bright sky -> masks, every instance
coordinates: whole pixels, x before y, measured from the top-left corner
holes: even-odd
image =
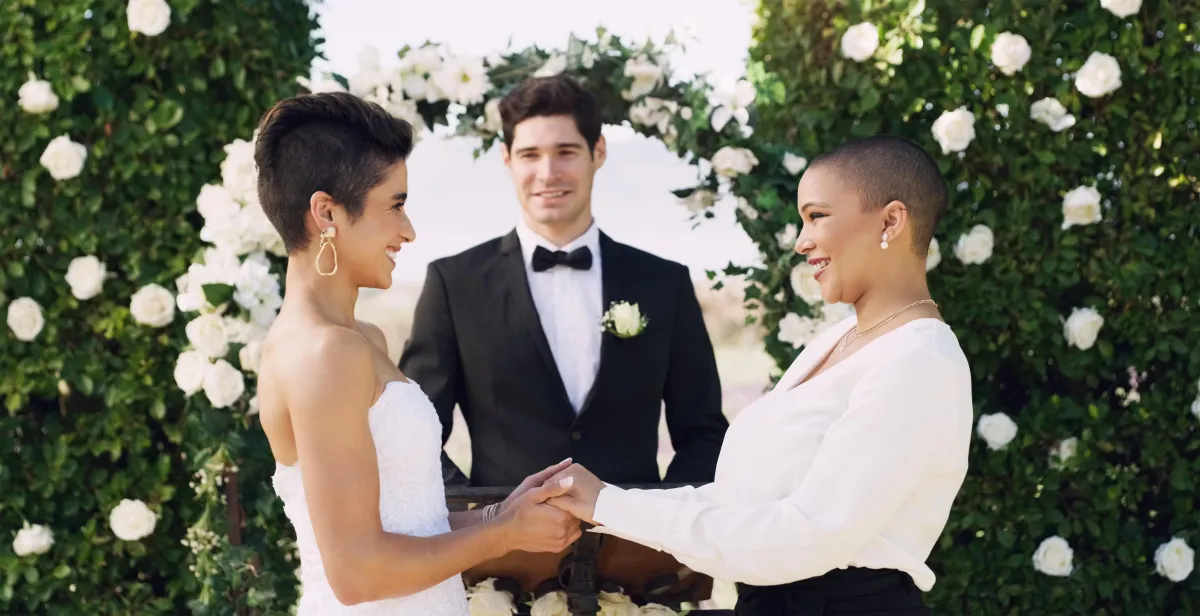
[[[418,46],[427,40],[447,44],[452,53],[483,55],[511,47],[565,48],[570,32],[589,39],[599,25],[624,38],[661,40],[669,30],[684,31],[693,39],[686,56],[671,60],[677,76],[708,72],[716,82],[735,79],[743,74],[753,15],[752,6],[743,0],[611,0],[587,2],[556,0],[444,0],[440,2],[417,2],[413,0],[327,0],[318,6],[327,61],[318,61],[314,69],[353,74],[363,45],[379,48],[385,67],[394,62],[396,51],[405,44]],[[610,144],[607,164],[597,175],[593,196],[593,212],[602,229],[616,239],[690,266],[694,277],[701,277],[706,269],[721,269],[730,261],[741,264],[757,263],[759,258],[752,243],[736,224],[729,201],[718,205],[716,219],[704,221],[694,230],[687,211],[668,191],[695,184],[695,172],[657,142],[611,126],[604,129]],[[395,271],[398,283],[420,281],[430,260],[449,255],[510,231],[520,212],[513,188],[496,149],[474,162],[471,157],[475,140],[428,137],[418,145],[410,162],[410,212],[419,240],[404,249]]]

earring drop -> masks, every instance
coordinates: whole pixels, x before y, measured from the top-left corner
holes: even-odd
[[[336,247],[333,244],[332,240],[336,235],[336,227],[330,226],[321,231],[320,238],[319,250],[315,260],[317,272],[323,276],[331,276],[337,273],[338,267],[338,263]],[[332,250],[333,264],[333,269],[329,272],[322,271],[320,264],[321,256],[327,246]]]
[[[882,240],[880,245],[881,249],[885,250],[889,247],[888,240],[888,235],[885,231],[882,235]]]

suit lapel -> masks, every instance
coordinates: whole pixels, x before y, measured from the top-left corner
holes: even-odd
[[[626,301],[621,283],[624,278],[622,270],[623,262],[621,245],[614,241],[601,231],[599,238],[602,290],[602,300],[601,313],[606,312],[613,301]],[[610,333],[601,333],[600,359],[595,379],[580,409],[579,416],[583,415],[590,407],[597,394],[603,386],[607,374],[611,369],[615,347],[620,341]]]
[[[515,319],[525,331],[544,362],[546,368],[552,376],[562,401],[570,411],[569,399],[559,371],[555,362],[529,287],[523,254],[515,230],[501,240],[501,269],[505,278],[505,286],[509,304],[512,308]]]

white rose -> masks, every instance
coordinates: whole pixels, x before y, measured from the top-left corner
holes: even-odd
[[[806,158],[789,152],[784,156],[783,165],[788,172],[793,175],[797,175],[807,166],[808,162]]]
[[[935,268],[940,264],[941,258],[940,246],[936,238],[931,238],[926,260],[926,272],[930,271]]]
[[[749,173],[759,162],[755,155],[748,149],[730,146],[724,146],[713,155],[711,162],[714,169],[719,175],[731,178],[741,174]]]
[[[793,292],[807,303],[814,304],[822,300],[820,283],[815,278],[815,268],[807,262],[801,262],[793,268],[790,274],[790,281]]]
[[[1073,570],[1073,551],[1065,539],[1058,536],[1053,536],[1044,540],[1039,546],[1033,555],[1033,563],[1036,570],[1047,575],[1059,577],[1068,577]]]
[[[694,213],[698,213],[714,205],[716,201],[716,196],[711,190],[703,189],[695,189],[688,197],[680,199],[680,202],[685,205],[690,212]]]
[[[170,23],[171,13],[170,6],[163,0],[130,0],[127,6],[127,19],[129,30],[133,32],[139,32],[148,36],[156,36],[162,33]]]
[[[18,340],[26,342],[32,341],[43,329],[45,322],[40,305],[30,297],[22,297],[12,301],[8,306],[7,319],[7,324]]]
[[[1059,442],[1051,452],[1052,459],[1055,465],[1061,465],[1075,456],[1078,448],[1078,437],[1069,437]]]
[[[35,75],[30,73],[26,82],[18,89],[19,105],[25,112],[32,114],[40,114],[53,111],[59,106],[59,99],[53,90],[50,82],[37,79]]]
[[[780,320],[778,327],[779,331],[776,337],[779,341],[790,345],[794,348],[798,348],[809,343],[816,334],[816,323],[811,317],[802,317],[798,314],[790,312]]]
[[[1193,572],[1195,561],[1195,552],[1182,538],[1174,537],[1169,541],[1160,545],[1156,550],[1155,555],[1156,572],[1174,582],[1182,582]]]
[[[1079,186],[1064,195],[1062,206],[1063,219],[1062,230],[1075,225],[1089,225],[1102,221],[1101,203],[1101,195],[1096,188],[1089,186]]]
[[[858,62],[862,62],[872,57],[879,46],[879,35],[877,27],[869,22],[863,22],[848,28],[841,40],[841,51],[843,56]]]
[[[561,591],[553,591],[545,594],[539,597],[531,604],[530,611],[530,616],[569,616],[569,612],[568,605],[565,593]]]
[[[226,219],[236,217],[242,206],[234,198],[231,192],[222,185],[212,184],[206,184],[201,189],[196,201],[198,211],[205,220],[216,219]]]
[[[248,372],[257,373],[261,362],[262,350],[262,342],[255,340],[242,347],[239,351],[239,362],[243,371]]]
[[[227,155],[220,165],[223,187],[236,199],[245,201],[257,198],[257,169],[254,160],[254,147],[252,143],[241,139],[237,139],[223,147]]]
[[[1193,414],[1200,420],[1200,395],[1192,402],[1190,409]]]
[[[490,132],[496,134],[500,134],[503,129],[503,119],[500,110],[500,105],[501,99],[497,98],[493,98],[485,104],[484,115],[485,121],[484,128]]]
[[[638,57],[627,60],[624,66],[624,76],[632,78],[632,83],[629,90],[622,92],[623,98],[629,102],[651,93],[659,85],[664,73],[663,68],[655,64],[643,55]]]
[[[1069,344],[1083,350],[1089,349],[1093,346],[1104,323],[1104,318],[1093,308],[1074,308],[1071,315],[1067,318],[1064,324],[1064,336]]]
[[[944,111],[932,125],[932,134],[942,148],[943,154],[964,151],[976,136],[974,127],[975,119],[972,113],[964,107],[951,111]]]
[[[1102,97],[1120,88],[1122,84],[1120,65],[1113,56],[1100,52],[1093,52],[1085,63],[1076,74],[1075,84],[1080,93],[1092,98]]]
[[[245,391],[245,383],[243,374],[223,359],[218,359],[206,369],[203,381],[203,390],[211,405],[215,408],[225,408],[236,402]]]
[[[958,259],[965,264],[980,264],[985,262],[992,256],[994,247],[994,235],[991,229],[984,225],[975,225],[970,232],[960,237],[955,247],[955,254]]]
[[[562,54],[554,54],[534,73],[534,77],[549,77],[559,75],[567,68],[568,60],[566,56]]]
[[[991,61],[1006,75],[1011,76],[1024,67],[1031,57],[1031,48],[1025,38],[1021,35],[1008,32],[1004,32],[997,36],[991,48]]]
[[[26,521],[23,528],[18,531],[12,545],[14,553],[19,557],[31,555],[40,555],[46,553],[54,544],[53,534],[48,527],[41,525],[31,525]]]
[[[977,434],[985,440],[990,449],[997,450],[1004,448],[1014,439],[1018,431],[1017,425],[1006,413],[982,414],[977,425]]]
[[[80,300],[88,300],[101,292],[106,274],[106,265],[93,255],[74,258],[69,264],[65,278],[74,296]]]
[[[1074,125],[1076,121],[1075,115],[1068,114],[1066,109],[1056,98],[1046,97],[1032,104],[1030,111],[1031,118],[1048,126],[1055,132],[1060,132]]]
[[[446,94],[446,98],[454,102],[465,105],[476,104],[482,102],[486,94],[492,87],[485,67],[482,58],[470,57],[455,57],[447,60],[442,65],[432,76],[432,84]]]
[[[203,386],[205,375],[211,364],[209,357],[200,351],[194,350],[189,350],[181,353],[178,358],[173,373],[176,384],[186,395],[190,396],[199,391]]]
[[[638,305],[621,302],[612,307],[609,314],[612,322],[613,327],[619,336],[633,336],[640,332],[642,325],[642,317]]]
[[[127,541],[137,541],[149,535],[154,531],[158,517],[147,505],[140,500],[122,499],[120,503],[110,512],[109,521],[111,529],[118,538]]]
[[[46,147],[39,160],[40,164],[47,169],[55,180],[65,180],[77,177],[81,172],[88,155],[86,147],[79,143],[72,141],[68,135],[60,135],[52,140]]]
[[[1133,15],[1139,12],[1142,4],[1142,0],[1100,0],[1101,7],[1108,10],[1118,17],[1125,18]]]
[[[131,297],[130,310],[133,317],[138,323],[152,327],[162,327],[172,322],[175,314],[175,299],[169,291],[157,284],[152,283],[142,287]]]
[[[641,607],[640,616],[677,616],[677,612],[668,607],[658,604],[650,603]]]
[[[754,206],[745,198],[739,196],[737,199],[737,208],[748,220],[758,220],[758,213]]]
[[[788,223],[784,228],[776,234],[776,239],[779,247],[784,250],[790,250],[794,249],[798,236],[798,227],[793,223]]]
[[[185,329],[188,340],[195,349],[211,358],[222,358],[228,351],[228,337],[225,331],[223,317],[214,313],[200,315],[189,322]]]
[[[617,592],[605,592],[603,591],[598,594],[600,609],[598,616],[640,616],[640,609],[627,595]]]
[[[1009,114],[1010,110],[1009,105],[1004,103],[996,105],[996,110],[1002,117],[1007,118]]]
[[[494,589],[494,579],[490,578],[479,583],[468,592],[469,598],[469,613],[473,616],[511,616],[515,611],[513,600],[510,592]]]

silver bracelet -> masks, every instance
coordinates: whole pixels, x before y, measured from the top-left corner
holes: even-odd
[[[483,522],[485,523],[491,521],[495,517],[500,506],[500,503],[494,503],[486,506],[483,510]]]

